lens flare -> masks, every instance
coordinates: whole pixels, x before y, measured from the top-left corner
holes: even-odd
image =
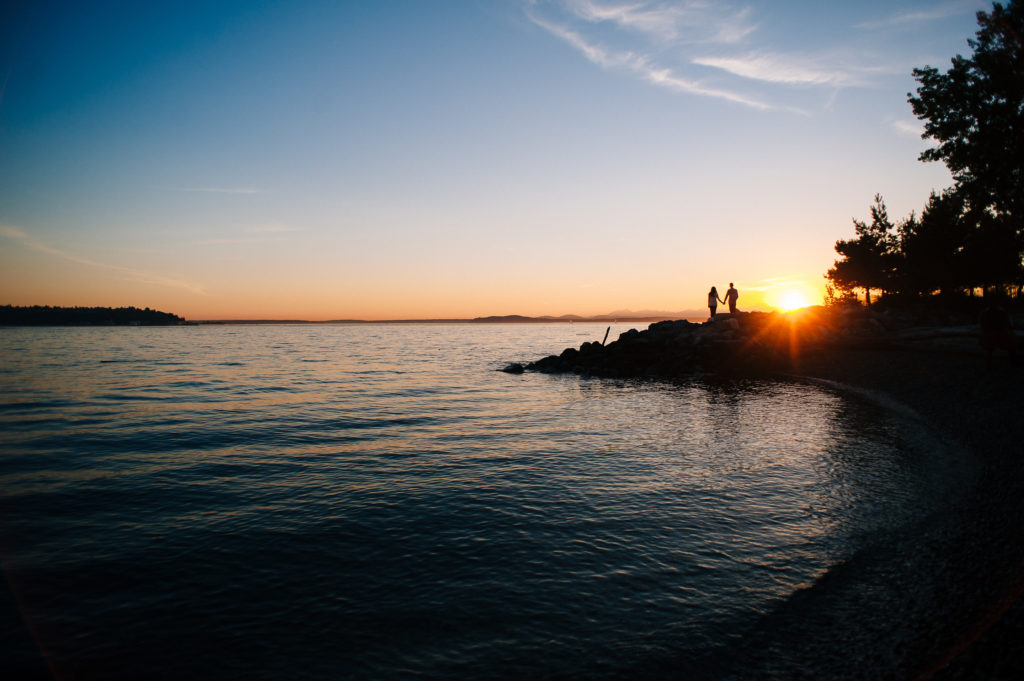
[[[803,292],[794,290],[785,293],[779,301],[778,306],[781,310],[787,312],[808,306],[810,302],[807,297]]]

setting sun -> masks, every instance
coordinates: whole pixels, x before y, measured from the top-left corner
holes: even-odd
[[[780,309],[787,312],[808,306],[810,302],[805,294],[801,291],[793,290],[783,294],[777,306]]]

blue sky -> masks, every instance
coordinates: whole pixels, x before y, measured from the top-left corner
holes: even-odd
[[[708,287],[736,281],[748,306],[760,306],[790,288],[818,296],[835,240],[851,235],[851,217],[864,218],[874,193],[882,193],[895,217],[923,206],[929,191],[951,184],[944,167],[915,160],[925,145],[906,99],[915,65],[945,67],[975,33],[979,2],[709,2],[456,0],[448,2],[296,3],[40,3],[14,10],[0,25],[0,304],[150,305],[195,318],[228,317],[377,318],[609,312],[618,309],[699,310]]]

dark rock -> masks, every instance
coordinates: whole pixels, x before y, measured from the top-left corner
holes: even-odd
[[[638,337],[641,333],[636,329],[631,329],[619,335],[618,342],[627,341],[634,338]]]
[[[632,345],[643,344],[648,344],[651,342],[651,338],[640,335],[636,335],[634,336],[630,336],[618,342],[625,344]]]
[[[872,313],[851,314],[818,307],[795,314],[755,312],[717,315],[716,319],[700,324],[681,320],[652,323],[644,332],[632,329],[620,335],[617,341],[604,345],[599,342],[585,342],[577,349],[568,347],[558,356],[551,356],[526,366],[525,370],[549,373],[568,372],[592,376],[651,376],[680,377],[706,371],[734,374],[762,375],[796,370],[802,359],[830,348],[870,347],[880,349],[888,347],[891,334]]]
[[[568,369],[562,367],[562,361],[560,357],[552,355],[532,363],[528,364],[525,368],[532,371],[539,371],[545,373],[554,373]]]
[[[501,369],[501,371],[512,374],[521,374],[525,372],[525,367],[520,363],[512,363]]]

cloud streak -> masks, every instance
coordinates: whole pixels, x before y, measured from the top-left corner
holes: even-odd
[[[564,4],[566,11],[580,20],[591,23],[606,23],[662,41],[678,41],[709,42],[732,44],[740,42],[756,29],[756,25],[749,21],[750,9],[732,10],[722,3],[714,4],[698,0],[678,3],[652,2],[642,0],[625,3],[600,3],[593,0],[567,0]]]
[[[873,30],[928,23],[971,12],[980,9],[984,9],[985,5],[975,2],[951,2],[926,11],[904,12],[887,17],[882,19],[855,24],[855,28],[866,30]]]
[[[48,245],[35,239],[28,234],[16,228],[0,225],[0,234],[9,239],[18,242],[23,246],[54,257],[90,267],[119,273],[127,279],[139,282],[177,289],[183,289],[195,294],[206,295],[202,287],[196,284],[169,278],[157,274],[96,261]]]
[[[589,61],[606,70],[626,73],[650,84],[679,93],[725,100],[761,111],[784,110],[808,116],[808,111],[791,105],[793,92],[781,92],[779,88],[819,88],[834,93],[839,88],[869,85],[877,69],[855,65],[858,59],[840,54],[791,54],[756,45],[759,25],[753,9],[723,2],[644,0],[523,0],[527,19],[581,53]]]
[[[699,81],[689,79],[679,76],[671,68],[655,65],[648,56],[631,51],[614,50],[587,40],[580,33],[538,17],[530,15],[534,23],[578,50],[586,58],[593,63],[606,69],[616,69],[629,72],[654,85],[678,92],[719,98],[761,110],[766,110],[778,108],[768,103],[730,90],[706,86]]]
[[[849,71],[841,69],[823,69],[809,66],[813,59],[763,53],[750,53],[739,57],[705,57],[693,59],[691,63],[720,69],[744,78],[772,83],[795,85],[820,85],[843,86],[857,83],[859,79],[855,78]]]
[[[901,135],[906,136],[912,136],[920,139],[924,131],[923,126],[917,121],[896,120],[891,122],[891,125],[894,130]]]

